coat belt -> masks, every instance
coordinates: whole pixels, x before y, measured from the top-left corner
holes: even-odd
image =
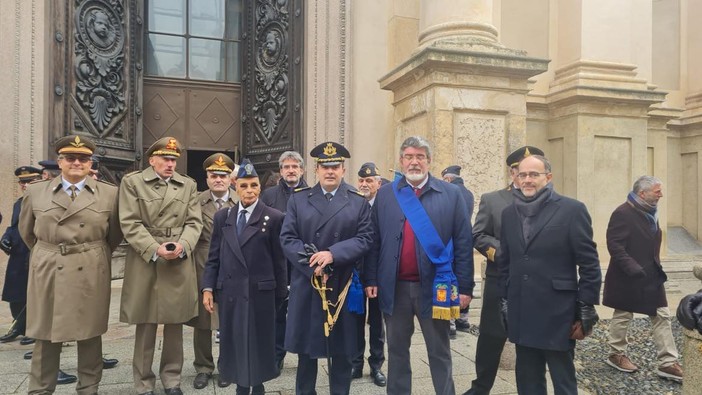
[[[55,244],[39,240],[35,246],[43,249],[59,253],[64,256],[84,252],[92,249],[101,248],[105,245],[105,241],[101,240],[83,243],[75,244],[71,244],[63,243]]]
[[[182,228],[160,227],[145,227],[149,233],[153,236],[158,237],[169,237],[180,236],[182,232]]]

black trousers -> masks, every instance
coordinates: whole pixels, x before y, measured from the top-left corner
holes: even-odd
[[[25,335],[26,325],[26,312],[25,308],[26,304],[26,301],[17,301],[13,302],[9,302],[10,311],[13,318],[16,322],[14,328],[16,330],[22,335]]]
[[[288,300],[286,299],[279,308],[276,312],[276,318],[275,339],[276,337],[275,354],[276,362],[278,363],[284,359],[286,355],[286,351],[284,347],[285,335],[287,316],[288,304]]]
[[[362,369],[365,350],[365,332],[366,316],[369,327],[369,352],[368,363],[372,371],[380,370],[385,360],[384,346],[385,342],[385,330],[381,312],[379,306],[379,298],[367,299],[366,310],[366,314],[362,315],[358,315],[358,341],[360,345],[360,353],[352,362],[353,367]]]
[[[483,302],[481,311],[480,330],[476,348],[475,364],[476,374],[476,379],[472,381],[471,389],[468,393],[472,395],[488,395],[493,386],[499,366],[501,356],[507,337],[506,333],[502,327],[499,302],[500,301],[498,279],[494,277],[488,277],[484,279],[483,288]]]
[[[296,379],[296,395],[316,395],[317,393],[315,389],[318,369],[318,360],[310,358],[308,354],[298,354],[298,365]],[[350,391],[351,377],[351,362],[350,358],[343,356],[331,357],[332,365],[330,371],[330,393],[333,395],[348,395]]]
[[[554,395],[577,395],[577,382],[575,374],[574,360],[574,348],[567,351],[560,351],[546,350],[516,345],[516,377],[518,394],[523,395],[547,395],[546,380],[545,376],[546,370],[546,366],[548,366],[554,389]]]

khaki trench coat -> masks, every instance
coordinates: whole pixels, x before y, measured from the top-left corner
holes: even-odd
[[[29,184],[23,199],[19,223],[20,236],[31,250],[27,300],[27,336],[38,339],[58,342],[89,339],[106,333],[110,304],[111,257],[112,251],[122,239],[118,218],[118,191],[116,186],[88,178],[83,189],[73,202],[62,188],[61,177]]]
[[[204,307],[202,300],[201,283],[202,277],[208,258],[214,216],[217,211],[215,203],[212,197],[212,194],[209,189],[198,195],[198,200],[201,207],[203,227],[200,237],[197,243],[193,257],[195,264],[197,274],[198,296],[198,316],[189,321],[187,325],[201,329],[218,329],[218,317],[216,308],[214,314],[210,314]],[[234,190],[230,189],[229,198],[223,205],[224,210],[235,205],[239,202]]]
[[[121,302],[120,321],[135,324],[147,323],[166,324],[184,323],[197,315],[198,290],[195,266],[193,261],[194,249],[203,227],[195,180],[175,172],[167,183],[159,178],[150,166],[144,170],[128,174],[122,180],[119,195],[120,209],[119,214],[121,227],[128,244]],[[167,241],[178,242],[184,247],[185,257],[168,261],[158,257],[156,261],[152,260],[160,244]]]

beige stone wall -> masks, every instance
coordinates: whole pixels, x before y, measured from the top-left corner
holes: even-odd
[[[12,204],[21,195],[13,172],[16,167],[23,165],[36,165],[45,155],[47,102],[51,93],[48,80],[48,76],[46,43],[50,42],[47,31],[50,19],[48,13],[49,1],[6,0],[2,2],[2,12],[0,12],[0,71],[0,86],[4,87],[0,100],[0,145],[4,148],[0,160],[0,187],[5,192],[0,195],[0,210],[4,217],[2,229],[10,222]]]

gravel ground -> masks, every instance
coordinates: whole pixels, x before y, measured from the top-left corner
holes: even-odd
[[[650,318],[635,318],[631,323],[628,331],[629,345],[627,354],[634,364],[639,365],[639,371],[632,373],[625,373],[617,370],[604,363],[608,355],[607,334],[609,320],[601,320],[596,326],[592,336],[588,337],[585,341],[577,341],[575,356],[578,382],[580,387],[587,390],[593,394],[602,395],[660,395],[681,394],[682,385],[672,381],[657,377],[656,350],[652,339]],[[682,348],[682,334],[681,327],[675,318],[673,318],[673,332],[678,350],[681,354]],[[684,366],[684,360],[679,362]]]
[[[678,383],[658,377],[656,373],[657,366],[655,346],[652,339],[650,318],[635,318],[630,324],[628,332],[629,344],[627,354],[633,362],[639,367],[639,371],[632,373],[621,372],[611,367],[604,362],[608,355],[607,335],[609,320],[600,320],[593,331],[593,335],[582,341],[577,342],[575,357],[577,379],[579,387],[595,395],[680,395],[682,390],[682,385]],[[681,354],[683,337],[680,325],[673,316],[672,328],[679,354]],[[476,336],[479,332],[478,325],[472,325],[468,332]],[[684,362],[681,358],[680,362],[684,369]]]

